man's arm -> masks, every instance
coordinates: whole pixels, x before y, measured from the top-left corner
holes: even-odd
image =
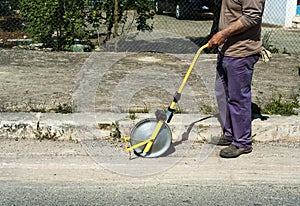
[[[210,39],[208,43],[209,43],[208,48],[212,48],[214,46],[218,46],[222,44],[226,41],[229,36],[234,35],[238,33],[243,32],[246,28],[240,19],[239,19],[226,28],[218,32]]]
[[[241,0],[243,5],[243,7],[242,16],[236,21],[229,26],[222,30],[218,32],[210,39],[208,49],[209,49],[214,46],[218,46],[222,44],[226,41],[228,37],[245,31],[256,25],[261,21],[265,0]]]

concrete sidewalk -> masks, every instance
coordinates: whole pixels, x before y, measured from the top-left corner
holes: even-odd
[[[144,114],[136,114],[134,121],[128,117],[128,113],[77,113],[69,114],[47,113],[1,113],[0,118],[0,138],[23,138],[36,139],[41,138],[66,139],[75,139],[78,141],[96,139],[102,139],[110,136],[110,133],[118,128],[122,137],[129,135],[130,131],[137,122],[146,118],[153,118],[156,116],[150,113]],[[300,116],[294,116],[264,115],[253,119],[253,138],[257,141],[275,141],[300,142]],[[219,136],[221,133],[219,123],[215,117],[200,121],[201,119],[209,116],[194,114],[175,114],[171,122],[168,124],[171,128],[174,141],[180,140],[184,133],[189,133],[189,139],[197,141],[203,142],[214,136]]]

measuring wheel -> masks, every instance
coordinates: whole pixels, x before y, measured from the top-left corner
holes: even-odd
[[[166,152],[169,148],[171,144],[172,140],[172,135],[171,131],[169,127],[165,122],[169,123],[172,118],[174,112],[175,112],[174,108],[180,99],[183,89],[193,69],[195,64],[203,49],[208,47],[210,43],[207,43],[200,48],[199,48],[185,76],[179,88],[173,97],[173,100],[169,107],[167,113],[162,110],[158,110],[155,112],[156,118],[150,118],[142,120],[136,124],[134,128],[131,130],[130,139],[131,148],[126,146],[126,151],[134,150],[135,154],[145,157],[156,157],[160,156]]]
[[[154,141],[152,146],[149,152],[145,153],[143,153],[143,151],[145,147],[145,145],[142,146],[134,149],[135,154],[139,156],[148,157],[157,157],[165,153],[169,148],[171,144],[172,139],[172,135],[171,131],[169,127],[166,123],[163,123],[163,125],[160,130]],[[130,136],[130,143],[131,145],[135,145],[146,140],[150,138],[157,124],[158,120],[155,118],[150,118],[139,121],[131,131]]]

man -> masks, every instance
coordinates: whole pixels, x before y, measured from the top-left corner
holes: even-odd
[[[219,31],[210,39],[208,49],[215,46],[219,47],[217,63],[217,75],[216,79],[215,90],[219,111],[219,118],[223,131],[223,136],[218,140],[218,145],[228,146],[220,151],[220,156],[226,158],[233,158],[243,154],[252,152],[251,123],[251,86],[254,64],[259,60],[259,54],[262,50],[261,31],[262,15],[263,15],[265,0],[222,0],[221,10],[219,24]]]

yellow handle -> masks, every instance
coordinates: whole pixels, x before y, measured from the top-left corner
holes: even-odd
[[[188,70],[177,92],[180,94],[181,94],[184,87],[195,65],[200,55],[203,50],[203,49],[207,48],[209,44],[208,43],[199,48]],[[146,146],[143,151],[143,153],[145,153],[149,152],[149,151],[152,146],[154,141],[158,134],[161,129],[162,126],[164,122],[163,121],[159,121],[156,126],[149,140],[150,140],[146,145]],[[170,107],[170,109],[174,109],[176,103],[173,101]]]
[[[155,139],[159,133],[162,127],[164,122],[163,121],[159,121],[158,123],[157,121],[156,127],[154,129],[150,138],[134,145],[130,147],[126,147],[126,152],[128,152],[135,149],[140,147],[144,145],[146,145],[144,149],[143,148],[143,153],[145,154],[149,152],[152,146]],[[125,139],[124,137],[124,139],[125,141],[130,139],[131,138],[127,138]]]
[[[143,151],[143,153],[148,153],[152,146],[155,139],[159,133],[162,127],[164,122],[162,121],[158,121],[154,130],[149,140],[150,140],[147,144]]]
[[[141,142],[130,147],[126,147],[125,151],[128,152],[140,147],[144,145],[149,143],[151,140],[149,139],[146,140]]]
[[[203,50],[204,49],[208,47],[209,43],[206,43],[206,44],[199,48],[187,72],[177,92],[177,93],[181,94],[186,83],[196,63],[200,55]],[[174,108],[176,104],[177,103],[173,101],[170,106],[170,109],[174,109]]]

